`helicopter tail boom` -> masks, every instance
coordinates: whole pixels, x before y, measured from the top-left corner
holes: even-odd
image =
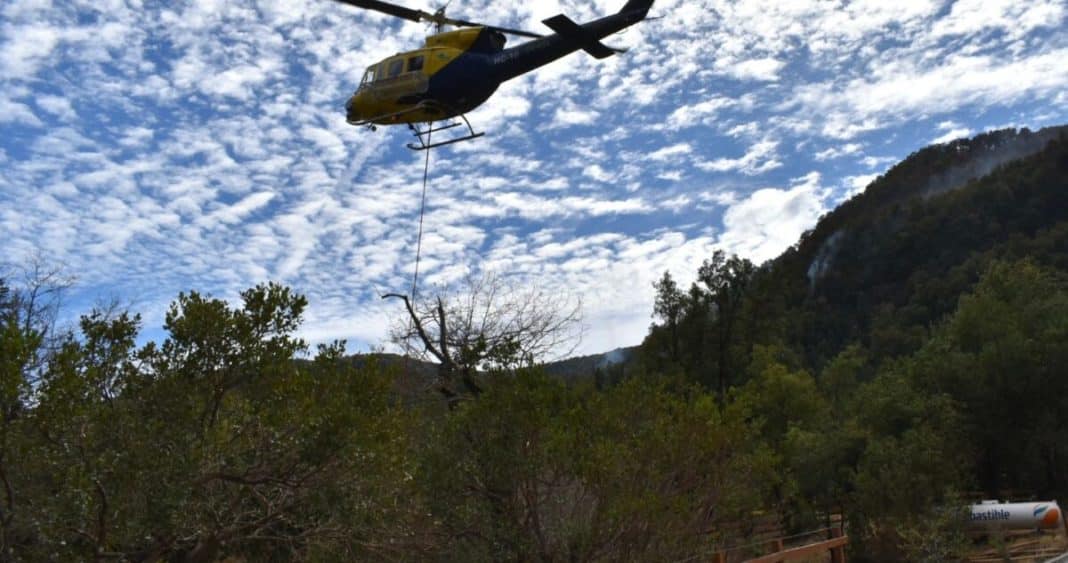
[[[526,42],[497,54],[492,58],[493,77],[498,84],[504,82],[549,63],[577,50],[583,50],[598,58],[603,58],[621,50],[611,48],[599,43],[601,39],[636,24],[645,19],[654,0],[629,0],[619,12],[584,24],[578,24],[561,14],[543,21],[556,33],[546,37]]]

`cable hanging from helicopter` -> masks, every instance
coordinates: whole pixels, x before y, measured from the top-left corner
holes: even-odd
[[[644,20],[654,0],[628,0],[620,11],[581,25],[561,13],[542,21],[553,32],[545,35],[447,17],[444,7],[432,13],[374,0],[335,0],[342,3],[412,21],[434,23],[435,31],[420,49],[396,54],[368,67],[357,89],[346,104],[347,123],[375,130],[380,126],[407,124],[419,142],[408,144],[410,149],[423,151],[481,137],[485,133],[476,133],[465,114],[485,103],[503,83],[580,50],[600,59],[626,51],[604,45],[600,40]],[[430,134],[465,126],[467,131],[459,136],[432,143]],[[506,50],[506,35],[525,37],[531,40]],[[435,127],[433,122],[446,122],[455,118],[463,120]],[[444,25],[457,26],[456,30],[444,31]]]

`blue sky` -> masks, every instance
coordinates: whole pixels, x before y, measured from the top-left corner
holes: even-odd
[[[423,292],[486,272],[582,301],[586,334],[577,352],[591,353],[640,342],[650,322],[653,281],[666,269],[688,284],[701,261],[719,247],[759,262],[775,257],[824,214],[905,156],[926,145],[1005,126],[1038,128],[1068,122],[1068,41],[1066,0],[660,1],[647,21],[607,41],[631,51],[601,62],[579,53],[508,83],[469,118],[486,138],[433,152],[421,271]],[[320,0],[251,1],[6,0],[0,12],[0,261],[14,268],[41,254],[78,278],[66,301],[72,316],[98,301],[116,298],[144,316],[146,335],[158,335],[167,304],[181,291],[193,289],[230,300],[255,283],[271,280],[291,285],[311,300],[303,335],[312,341],[348,338],[352,351],[385,344],[390,320],[402,312],[378,294],[407,289],[414,263],[423,157],[404,148],[410,137],[404,128],[358,129],[345,124],[343,105],[369,63],[420,45],[428,28]],[[546,32],[539,20],[562,12],[581,22],[619,9],[623,1],[454,0],[451,16]],[[399,2],[412,8],[432,10],[438,6]]]

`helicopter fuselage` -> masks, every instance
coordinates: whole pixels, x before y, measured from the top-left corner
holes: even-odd
[[[359,88],[347,103],[347,120],[351,123],[363,122],[383,125],[435,121],[466,113],[488,99],[499,88],[500,82],[492,80],[492,53],[485,50],[494,48],[493,32],[482,28],[466,28],[430,36],[422,49],[397,54],[369,67]],[[498,40],[503,45],[503,36]]]
[[[582,25],[576,24],[561,14],[544,21],[555,33],[505,50],[505,35],[491,28],[469,27],[429,36],[421,49],[397,54],[368,67],[360,86],[346,104],[348,122],[355,125],[383,125],[434,122],[465,114],[488,100],[502,83],[547,64],[578,50],[584,50],[601,59],[615,52],[599,43],[600,39],[643,20],[652,2],[631,0],[620,12]]]

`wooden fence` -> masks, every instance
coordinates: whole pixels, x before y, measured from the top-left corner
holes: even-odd
[[[791,536],[779,537],[763,543],[766,549],[771,549],[771,553],[742,559],[739,557],[742,549],[751,550],[755,545],[740,546],[715,553],[712,559],[713,563],[727,563],[740,560],[749,563],[782,563],[798,561],[826,560],[828,553],[831,563],[846,563],[845,549],[849,540],[840,527],[832,527]],[[795,543],[804,542],[799,545],[786,545],[790,543]]]

